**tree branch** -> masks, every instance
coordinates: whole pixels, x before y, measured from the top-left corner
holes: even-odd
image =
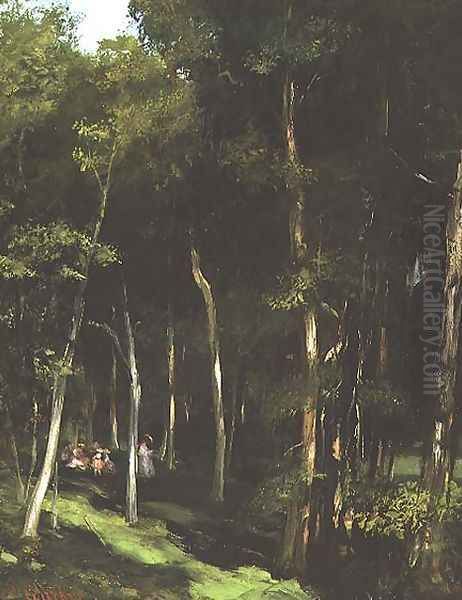
[[[130,366],[128,360],[123,351],[120,342],[119,338],[116,332],[106,323],[99,323],[94,321],[90,321],[89,325],[103,330],[106,334],[110,336],[119,355],[129,375],[130,375]]]
[[[414,176],[425,183],[432,185],[438,185],[438,182],[430,178],[424,174],[414,170],[411,166],[396,150],[391,147],[387,147],[390,152],[400,163],[403,166],[408,170],[411,171]]]

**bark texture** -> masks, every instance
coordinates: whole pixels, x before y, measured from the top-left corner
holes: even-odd
[[[279,554],[276,561],[276,572],[284,577],[294,574],[303,575],[305,571],[310,534],[310,523],[312,503],[312,493],[316,456],[316,427],[319,389],[318,372],[319,362],[318,319],[316,307],[301,309],[300,328],[302,335],[302,368],[307,384],[307,390],[305,406],[300,417],[301,450],[299,454],[300,481],[294,485],[288,505],[288,511]],[[296,88],[291,73],[287,70],[283,87],[282,130],[288,170],[287,187],[289,198],[289,234],[291,259],[294,270],[298,272],[308,265],[309,251],[306,239],[306,227],[304,222],[306,203],[304,183],[296,176],[300,161],[296,144],[295,125]],[[289,1],[286,19],[287,35],[292,17],[292,5]]]
[[[119,449],[118,424],[117,397],[117,357],[115,348],[112,345],[111,350],[112,355],[111,368],[110,395],[110,445],[112,449]]]
[[[210,357],[212,392],[213,408],[215,424],[215,458],[212,483],[211,498],[214,502],[221,503],[224,499],[224,478],[226,443],[226,438],[223,403],[223,389],[219,334],[218,330],[216,305],[211,286],[201,269],[199,252],[193,246],[191,250],[192,270],[194,279],[202,294],[207,313],[208,325],[208,338]]]
[[[175,432],[176,410],[176,362],[175,339],[175,333],[171,308],[169,311],[169,325],[167,329],[168,349],[168,388],[169,392],[168,415],[167,440],[167,447],[166,451],[167,467],[171,472],[174,468],[175,460]]]
[[[123,280],[122,285],[122,306],[124,326],[127,340],[128,362],[128,369],[130,385],[129,390],[130,399],[129,414],[128,449],[128,465],[126,491],[126,520],[129,525],[135,525],[138,521],[137,471],[138,429],[139,431],[139,410],[141,398],[141,385],[137,366],[135,341],[131,321],[129,310],[126,284]]]
[[[459,342],[462,311],[461,299],[462,267],[462,152],[461,152],[454,189],[448,209],[446,233],[446,270],[443,301],[443,317],[441,345],[439,393],[435,407],[433,422],[431,455],[427,461],[424,476],[424,485],[431,491],[429,510],[433,512],[438,502],[448,491],[451,474],[454,426],[457,409],[456,385],[458,366]],[[442,540],[443,533],[441,524],[435,518],[426,534],[426,540],[421,544],[423,551],[423,567],[431,576],[434,581],[439,582],[441,578],[441,553],[443,545]]]
[[[38,527],[43,503],[53,471],[57,455],[66,390],[68,374],[72,369],[79,334],[85,310],[85,296],[90,268],[97,246],[106,211],[111,179],[112,163],[115,156],[114,148],[108,171],[106,182],[104,187],[97,173],[101,194],[99,210],[94,223],[91,242],[83,269],[83,278],[79,281],[74,299],[71,321],[61,361],[61,370],[54,375],[51,405],[50,424],[46,450],[44,459],[40,474],[27,507],[23,531],[23,537],[29,537],[34,538],[38,536]]]

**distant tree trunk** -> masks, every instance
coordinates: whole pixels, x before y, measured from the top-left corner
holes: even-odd
[[[98,213],[93,227],[92,238],[83,269],[83,278],[78,282],[74,302],[71,322],[69,328],[67,342],[64,349],[61,361],[61,370],[54,376],[51,406],[51,414],[47,445],[45,456],[41,471],[32,495],[27,507],[22,537],[29,537],[36,538],[38,534],[38,528],[42,507],[56,460],[65,398],[68,374],[72,369],[79,334],[85,310],[85,294],[87,286],[90,267],[95,253],[106,211],[111,179],[112,161],[115,155],[114,151],[108,172],[105,186],[100,185],[101,199]]]
[[[109,399],[110,405],[109,409],[110,427],[110,445],[111,449],[116,450],[120,449],[118,434],[118,421],[117,398],[117,378],[118,374],[117,359],[117,355],[116,350],[113,344],[111,344],[111,370],[109,392],[110,397]],[[115,307],[112,308],[112,327],[115,331],[116,312]]]
[[[394,479],[395,467],[395,448],[394,444],[390,441],[390,446],[389,459],[387,471],[387,478],[391,483]]]
[[[208,338],[210,355],[213,408],[215,423],[215,459],[211,494],[211,498],[214,502],[221,503],[224,499],[224,478],[226,443],[226,438],[224,417],[222,383],[222,375],[220,349],[219,335],[217,321],[216,306],[211,286],[201,270],[200,257],[196,249],[193,246],[191,250],[192,268],[194,279],[202,294],[206,308],[208,321]]]
[[[53,531],[57,531],[59,527],[58,524],[58,508],[59,486],[59,464],[56,460],[54,471],[53,493],[52,500],[52,527]]]
[[[11,418],[10,411],[7,401],[6,400],[3,404],[5,420],[5,426],[14,467],[16,479],[16,496],[18,504],[24,504],[25,500],[25,488],[22,476],[20,463],[13,423]]]
[[[112,355],[111,366],[110,391],[109,390],[110,398],[110,448],[114,450],[119,450],[118,427],[117,395],[117,357],[115,349],[112,344],[111,351]]]
[[[231,384],[231,399],[230,416],[227,440],[228,440],[226,454],[226,473],[230,474],[233,457],[233,450],[237,418],[238,400],[241,384],[241,378],[240,357],[238,353],[237,363]]]
[[[38,441],[37,437],[38,429],[39,408],[35,393],[33,397],[32,408],[32,420],[31,418],[32,427],[31,459],[29,474],[26,487],[25,497],[25,501],[27,501],[29,497],[32,480],[37,465],[38,455]]]
[[[87,391],[86,389],[87,396],[84,408],[86,424],[86,441],[88,445],[94,442],[94,417],[96,409],[97,404],[97,400],[95,384],[90,380]]]
[[[457,408],[456,389],[458,355],[462,308],[461,304],[462,254],[462,221],[460,217],[462,208],[462,151],[447,217],[446,244],[447,257],[443,304],[443,320],[441,350],[441,373],[439,393],[435,407],[432,432],[431,457],[427,462],[424,483],[431,493],[429,510],[432,512],[438,501],[447,493],[450,478],[452,439]],[[429,536],[432,542],[424,556],[423,565],[426,570],[432,573],[433,580],[441,580],[441,545],[438,541],[442,534],[441,525],[435,520],[430,527]]]
[[[73,422],[73,428],[72,437],[71,441],[74,448],[76,447],[79,442],[80,436],[80,426],[79,421],[80,420],[76,419]]]
[[[160,459],[165,462],[167,456],[167,452],[168,430],[168,424],[167,417],[168,416],[164,415],[164,427],[162,435],[162,438],[159,451]]]
[[[167,442],[167,449],[166,454],[168,470],[173,471],[175,463],[175,431],[176,409],[176,362],[175,339],[175,332],[171,307],[169,307],[169,324],[167,328],[168,350],[168,384],[169,394],[168,417]]]
[[[137,365],[135,341],[130,318],[126,284],[122,280],[122,307],[124,324],[127,341],[130,397],[129,418],[128,445],[128,464],[126,494],[126,520],[129,525],[135,525],[138,521],[137,475],[137,460],[138,440],[139,418],[139,410],[141,398],[141,387]]]
[[[380,450],[379,452],[380,440],[372,438],[369,445],[369,461],[368,476],[371,481],[374,481],[377,475],[377,468],[379,456]]]
[[[379,478],[383,478],[385,474],[385,468],[387,453],[388,444],[380,439],[378,448],[377,465],[377,474]]]

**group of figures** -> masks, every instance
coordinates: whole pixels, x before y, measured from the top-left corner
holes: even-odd
[[[61,461],[65,468],[81,471],[93,472],[94,476],[110,475],[114,474],[116,470],[114,462],[110,458],[111,450],[103,447],[96,441],[90,445],[86,445],[83,443],[74,444],[68,443],[63,450],[61,454]],[[155,474],[153,442],[153,438],[147,433],[142,439],[138,446],[138,476],[142,478],[153,478]]]
[[[111,450],[104,448],[97,442],[95,442],[89,446],[79,442],[76,446],[70,443],[66,445],[61,455],[61,460],[65,468],[81,471],[91,471],[96,476],[100,476],[115,473],[115,466],[113,462],[110,458]]]

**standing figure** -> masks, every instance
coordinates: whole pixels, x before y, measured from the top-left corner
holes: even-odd
[[[114,474],[116,470],[114,462],[112,461],[110,457],[111,451],[110,449],[104,448],[102,453],[103,465],[104,463],[103,469],[103,473],[106,474]]]
[[[154,459],[153,442],[153,438],[146,433],[138,447],[138,476],[142,478],[153,478],[155,475]]]
[[[103,473],[104,466],[103,450],[99,449],[95,454],[93,457],[92,462],[93,471],[95,476],[101,476]]]

